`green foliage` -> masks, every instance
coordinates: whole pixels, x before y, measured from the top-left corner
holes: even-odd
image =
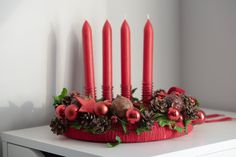
[[[136,133],[139,135],[142,133],[147,131],[151,131],[152,130],[147,127],[141,127],[136,129]]]
[[[82,126],[77,122],[73,124],[72,127],[78,130],[80,130]]]
[[[128,133],[126,125],[127,125],[127,122],[124,121],[120,119],[118,119],[120,122],[122,126],[124,133],[127,134]]]
[[[120,144],[121,142],[122,144],[122,141],[120,137],[116,135],[115,140],[115,142],[111,143],[107,143],[107,147],[111,148],[116,146]]]
[[[52,105],[57,106],[55,105],[60,104],[62,99],[66,96],[67,96],[68,92],[69,91],[65,88],[63,88],[62,93],[61,91],[60,95],[52,97],[54,98],[54,104]]]
[[[191,120],[184,120],[185,132],[188,133],[188,125],[191,124]]]
[[[164,126],[168,126],[170,129],[175,130],[181,133],[183,132],[183,128],[179,126],[177,126],[175,121],[170,120],[165,116],[161,116],[157,118],[157,119],[159,126],[164,127]]]

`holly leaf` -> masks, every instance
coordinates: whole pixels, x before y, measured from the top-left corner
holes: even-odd
[[[116,141],[111,143],[107,143],[107,147],[111,148],[116,146],[120,144],[121,142],[122,144],[122,141],[120,137],[116,135],[115,141],[116,139]]]
[[[133,88],[135,89],[132,89],[131,93],[134,94],[136,92],[137,88]]]
[[[77,122],[73,124],[72,127],[78,130],[80,130],[82,126]]]
[[[180,133],[184,132],[183,131],[183,128],[179,126],[177,126],[173,129]]]
[[[127,123],[125,121],[121,120],[119,120],[122,126],[124,133],[127,134],[127,129],[126,125]]]
[[[184,120],[185,132],[188,133],[188,125],[191,124],[191,120]]]
[[[146,127],[140,127],[142,128],[137,128],[136,131],[137,135],[139,135],[144,132],[149,131],[150,131],[150,129]]]
[[[53,105],[56,106],[58,104],[60,104],[62,99],[66,96],[67,96],[68,92],[69,91],[65,88],[63,88],[62,93],[61,91],[60,95],[52,97],[54,98],[54,102]]]

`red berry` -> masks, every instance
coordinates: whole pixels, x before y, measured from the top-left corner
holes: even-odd
[[[65,117],[65,113],[66,105],[61,105],[57,106],[55,111],[56,113],[56,117],[59,118],[64,118]]]
[[[168,117],[170,120],[174,120],[175,121],[179,120],[180,114],[180,112],[176,109],[171,107],[170,109],[169,107],[168,113]]]
[[[133,124],[139,121],[141,117],[140,114],[140,113],[137,109],[133,109],[131,108],[132,109],[128,109],[126,113],[126,117],[128,122],[132,124]]]
[[[114,124],[118,122],[118,117],[116,116],[112,116],[111,119],[112,123]]]
[[[70,104],[72,105],[67,106],[65,110],[65,116],[68,120],[73,121],[77,118],[79,108],[74,104]]]

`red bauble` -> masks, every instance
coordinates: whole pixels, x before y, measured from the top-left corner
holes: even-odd
[[[179,94],[184,94],[185,92],[186,91],[181,88],[177,87],[172,87],[168,90],[168,94],[174,93]]]
[[[170,120],[174,120],[175,121],[179,120],[180,116],[180,112],[176,109],[171,107],[170,109],[169,107],[168,113],[168,117]]]
[[[183,117],[184,116],[180,115],[178,121],[181,122],[183,121]]]
[[[65,110],[65,116],[68,120],[73,121],[77,118],[79,108],[74,104],[70,104],[72,105],[67,106]]]
[[[65,117],[65,113],[66,105],[61,105],[57,106],[55,111],[56,113],[56,117],[59,118],[64,118]]]
[[[206,116],[204,111],[200,110],[199,110],[197,115],[198,117],[199,118],[194,120],[193,119],[192,124],[201,124],[205,122]]]
[[[136,109],[128,109],[126,113],[126,117],[128,122],[132,124],[133,124],[139,121],[141,117],[140,114],[140,112]]]
[[[106,103],[101,101],[101,102],[96,103],[94,107],[94,111],[96,115],[100,116],[101,115],[105,115],[108,111],[108,106],[107,108]]]

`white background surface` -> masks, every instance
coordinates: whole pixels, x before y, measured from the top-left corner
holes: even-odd
[[[97,1],[85,0],[0,0],[0,96],[0,132],[7,130],[29,127],[49,123],[52,111],[51,105],[52,97],[64,87],[71,89],[77,89],[81,91],[83,87],[83,69],[81,39],[81,30],[84,19],[88,19],[93,30],[95,73],[98,95],[101,95],[102,72],[101,55],[102,47],[101,34],[102,26],[106,18],[110,20],[113,30],[113,51],[114,93],[119,95],[120,87],[120,46],[119,31],[124,16],[126,16],[131,28],[132,38],[132,85],[140,89],[136,96],[141,96],[142,64],[142,32],[146,19],[146,14],[150,14],[155,32],[154,67],[154,88],[167,88],[173,85],[181,85],[188,90],[190,94],[195,95],[207,106],[216,107],[236,111],[234,95],[236,84],[235,62],[236,34],[236,2],[232,0],[195,0],[123,0],[119,1],[111,0],[101,0]]]

